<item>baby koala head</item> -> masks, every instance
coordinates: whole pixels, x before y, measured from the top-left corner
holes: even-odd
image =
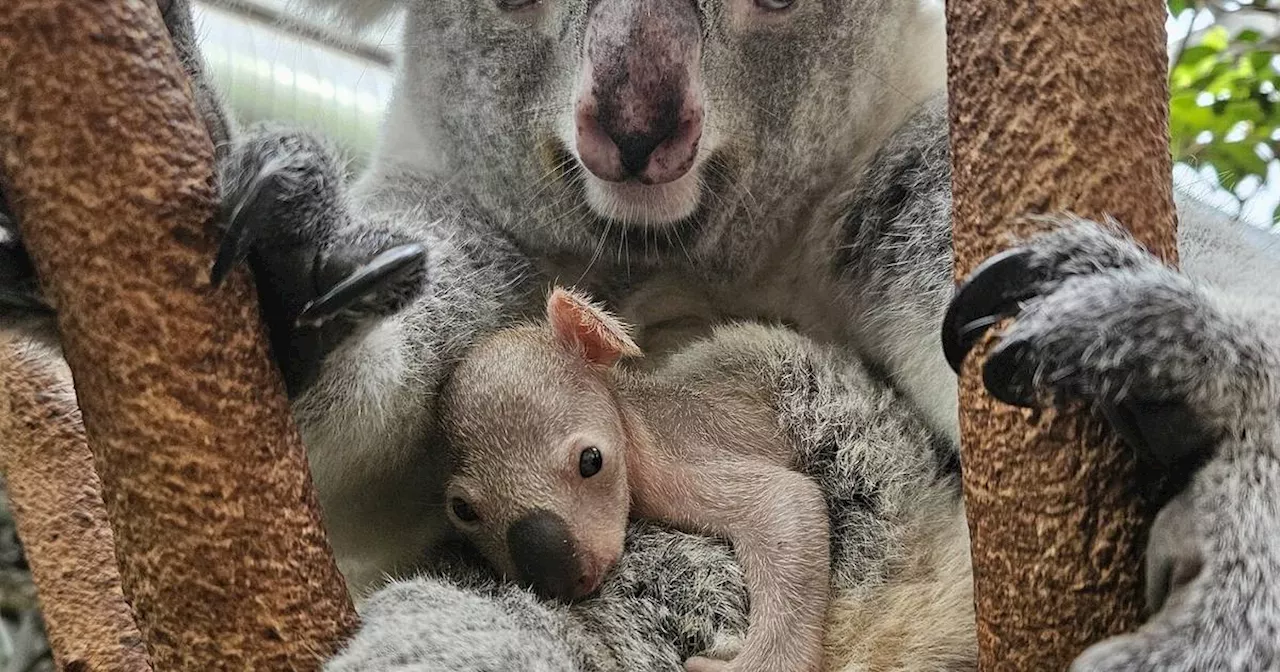
[[[641,355],[623,324],[582,296],[557,287],[548,298],[545,322],[503,330],[477,344],[456,368],[441,396],[441,424],[450,456],[451,474],[446,491],[447,515],[499,571],[549,597],[572,601],[594,593],[622,553],[630,506],[626,469],[627,433],[615,393],[610,384],[609,369],[622,357]]]

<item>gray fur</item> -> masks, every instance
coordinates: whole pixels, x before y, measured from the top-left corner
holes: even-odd
[[[776,321],[861,358],[929,427],[913,429],[914,440],[875,443],[877,459],[843,466],[845,477],[883,482],[881,490],[847,494],[880,503],[837,525],[846,571],[836,572],[846,610],[855,613],[906,587],[879,569],[957,537],[947,518],[921,526],[953,536],[897,536],[891,512],[904,509],[939,516],[942,509],[921,504],[921,445],[944,446],[939,465],[954,465],[956,390],[938,345],[938,327],[952,293],[941,5],[933,0],[799,0],[785,15],[757,16],[745,0],[699,0],[708,153],[700,168],[705,191],[694,217],[682,222],[627,227],[594,214],[583,196],[587,176],[570,154],[572,99],[588,0],[545,0],[522,18],[501,13],[491,1],[402,0],[408,18],[400,80],[373,168],[343,197],[333,197],[343,171],[311,142],[258,140],[230,147],[240,166],[278,166],[282,153],[329,203],[299,236],[276,235],[294,219],[269,206],[252,214],[262,240],[293,240],[285,247],[257,244],[249,256],[264,295],[306,300],[320,288],[270,273],[314,259],[340,258],[337,271],[357,267],[386,245],[405,238],[424,242],[430,253],[420,295],[397,311],[403,293],[315,330],[289,328],[290,314],[271,316],[281,364],[301,381],[295,401],[332,537],[353,590],[363,595],[385,573],[405,573],[442,540],[440,447],[435,443],[434,396],[454,363],[475,339],[537,309],[533,298],[552,281],[583,285],[635,324],[646,351],[669,354],[728,319]],[[1030,384],[1095,399],[1099,390],[1165,390],[1212,442],[1167,530],[1195,529],[1200,574],[1173,589],[1150,624],[1134,638],[1103,643],[1081,660],[1081,669],[1175,665],[1190,669],[1255,669],[1276,665],[1277,552],[1275,408],[1276,256],[1225,219],[1185,198],[1181,201],[1183,276],[1138,260],[1132,268],[1090,267],[1073,254],[1100,246],[1134,258],[1130,244],[1094,227],[1078,227],[1037,244],[1081,268],[1073,278],[1042,288],[1014,333],[1032,345]],[[622,566],[644,571],[616,576],[591,611],[563,613],[499,589],[458,594],[449,611],[432,610],[430,584],[401,584],[382,594],[344,658],[351,666],[392,656],[409,669],[464,662],[477,647],[517,668],[541,651],[552,670],[567,654],[584,669],[664,669],[690,652],[731,641],[743,622],[730,556],[709,540],[635,527]],[[794,413],[815,451],[831,434],[894,423],[920,423],[899,409],[856,426],[842,420],[868,402],[827,395],[841,388],[841,371],[816,368],[818,398],[797,397]],[[506,634],[492,639],[455,637],[426,620],[469,620],[471,611],[509,633],[527,632],[540,645],[515,652]],[[1158,299],[1170,311],[1128,321],[1143,297]],[[376,14],[390,1],[327,0]],[[690,577],[674,558],[691,558],[714,578]],[[1080,365],[1060,386],[1050,364]],[[225,191],[229,204],[244,201],[234,182]],[[422,642],[435,642],[446,654],[423,652]],[[942,656],[962,668],[972,656]],[[828,497],[850,485],[828,483]]]

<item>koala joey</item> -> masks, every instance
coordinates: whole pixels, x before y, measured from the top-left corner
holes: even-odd
[[[1016,312],[1018,320],[987,372],[988,386],[1011,402],[1074,397],[1091,402],[1158,467],[1182,472],[1187,485],[1162,515],[1152,547],[1154,582],[1163,605],[1143,630],[1084,655],[1084,669],[1253,669],[1275,664],[1278,611],[1275,410],[1277,319],[1275,243],[1180,195],[1180,272],[1170,271],[1105,226],[1075,225],[1030,241],[974,279],[943,323],[953,295],[942,7],[929,0],[315,0],[364,19],[401,9],[407,18],[396,88],[373,166],[351,185],[330,152],[310,134],[279,128],[243,129],[225,146],[222,184],[228,235],[219,270],[244,258],[256,276],[277,358],[290,387],[333,546],[353,590],[361,595],[388,574],[408,573],[450,534],[444,503],[446,453],[438,444],[438,389],[472,343],[540,310],[541,288],[554,281],[584,287],[628,321],[655,366],[726,319],[778,322],[863,361],[930,426],[956,469],[956,380],[949,367],[989,316]],[[30,325],[50,314],[30,279],[20,238],[11,235],[0,258],[5,320]],[[657,651],[647,614],[672,593],[652,592],[610,624],[639,650]],[[886,525],[873,518],[833,529],[832,543],[873,539]],[[724,596],[701,583],[702,599],[663,606],[687,614]],[[652,550],[653,529],[633,526],[629,543]],[[692,554],[714,547],[709,539],[681,536],[679,546]],[[1188,530],[1188,543],[1161,542],[1160,530]],[[661,583],[672,569],[658,563],[650,580]],[[869,558],[882,551],[853,542]]]
[[[794,469],[799,456],[779,421],[775,398],[767,390],[776,383],[759,370],[757,378],[708,377],[705,371],[680,367],[680,359],[654,373],[632,373],[618,362],[641,354],[624,325],[583,296],[556,287],[549,296],[545,322],[502,330],[478,344],[454,371],[441,396],[443,434],[453,466],[445,495],[452,520],[506,576],[530,583],[547,596],[573,601],[596,592],[621,555],[629,517],[645,518],[728,539],[743,569],[750,602],[750,622],[742,650],[729,664],[698,656],[685,663],[690,672],[725,670],[815,672],[821,669],[823,628],[830,582],[827,511],[818,483]]]

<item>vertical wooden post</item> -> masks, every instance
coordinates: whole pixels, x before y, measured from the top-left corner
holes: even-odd
[[[69,373],[44,351],[0,335],[0,470],[4,472],[13,514],[39,594],[49,642],[58,669],[91,672],[148,672],[152,669],[141,636],[122,590],[111,533],[91,452],[86,443]]]
[[[1173,262],[1176,248],[1169,145],[1165,9],[1162,0],[947,0],[947,21],[956,275],[959,280],[1008,243],[1010,233],[1028,234],[1032,226],[1022,215],[1066,211],[1089,217],[1113,216],[1154,252]],[[982,389],[980,370],[991,335],[967,362],[961,377],[961,420],[966,505],[971,529],[980,660],[982,670],[1063,670],[1086,646],[1139,625],[1141,544],[1150,511],[1132,492],[1134,465],[1130,455],[1082,412],[1035,414],[999,404]]]
[[[214,150],[153,0],[3,0],[0,7],[0,152],[6,192],[46,293],[57,307],[59,328],[110,517],[123,583],[155,667],[164,670],[314,670],[354,625],[354,612],[324,536],[305,456],[278,372],[271,362],[249,274],[237,271],[220,290],[210,288],[209,271],[216,248]]]

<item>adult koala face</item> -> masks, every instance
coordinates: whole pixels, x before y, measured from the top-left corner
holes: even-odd
[[[807,197],[830,190],[854,169],[854,158],[920,99],[916,82],[902,73],[919,67],[904,51],[928,51],[940,37],[940,4],[932,0],[415,0],[409,7],[405,60],[392,119],[425,139],[434,157],[429,164],[467,190],[509,230],[559,245],[592,247],[606,231],[698,232],[699,238],[733,239],[747,222],[762,227],[761,212],[779,219]],[[932,67],[941,73],[940,50]]]

